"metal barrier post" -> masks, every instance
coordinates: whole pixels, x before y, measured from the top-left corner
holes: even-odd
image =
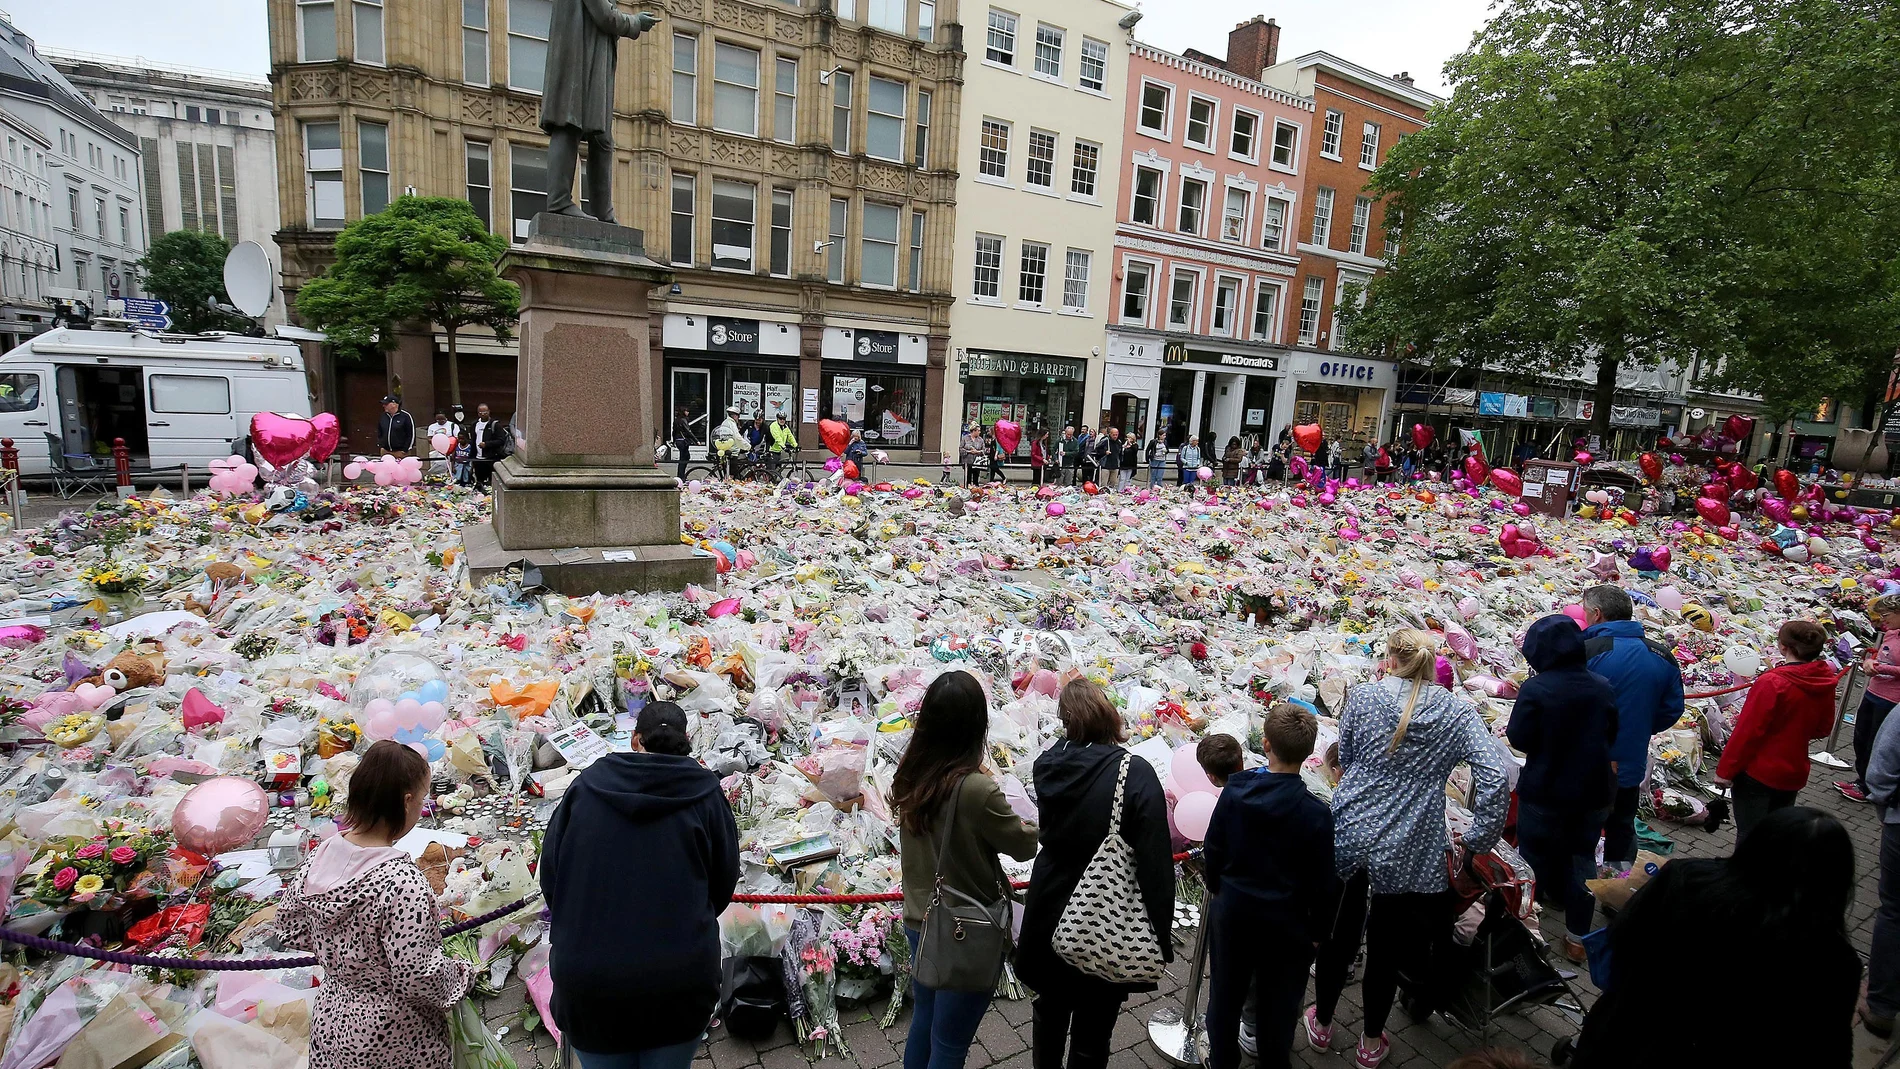
[[[1836,756],[1834,752],[1843,723],[1850,710],[1857,710],[1867,682],[1859,663],[1855,661],[1843,674],[1843,685],[1838,698],[1834,721],[1823,750],[1810,755],[1810,762],[1837,769],[1853,768],[1852,763]]]
[[[1163,1005],[1149,1018],[1148,1029],[1149,1040],[1159,1054],[1174,1065],[1188,1069],[1197,1069],[1204,1064],[1203,1052],[1205,1025],[1199,1006],[1207,949],[1207,932],[1211,922],[1211,901],[1204,896],[1192,952],[1188,982],[1183,992],[1181,1006]]]
[[[135,492],[131,478],[131,465],[129,449],[123,438],[115,438],[112,447],[112,454],[116,471],[117,496],[122,499],[133,496]]]

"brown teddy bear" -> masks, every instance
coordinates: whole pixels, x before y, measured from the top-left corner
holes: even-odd
[[[156,685],[164,681],[165,673],[161,663],[156,657],[143,656],[127,651],[114,656],[100,672],[79,682],[97,685],[109,685],[119,692]]]

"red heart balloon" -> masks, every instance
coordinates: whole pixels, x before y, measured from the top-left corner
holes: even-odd
[[[1520,476],[1509,469],[1499,468],[1493,470],[1490,474],[1490,481],[1499,490],[1510,496],[1517,496],[1521,494],[1523,486]]]
[[[1800,482],[1795,473],[1787,469],[1780,469],[1774,475],[1774,483],[1777,493],[1784,499],[1788,501],[1797,500],[1800,494]]]
[[[993,432],[997,442],[1006,454],[1014,454],[1021,440],[1021,427],[1019,423],[1008,420],[998,419],[993,426]]]
[[[326,412],[314,416],[310,421],[314,433],[308,452],[308,457],[313,463],[321,465],[332,456],[340,439],[340,423],[336,414]]]
[[[1696,502],[1696,512],[1701,518],[1718,527],[1728,526],[1731,516],[1730,509],[1720,500],[1709,497],[1699,497]]]
[[[1463,463],[1463,468],[1470,481],[1475,484],[1483,484],[1487,479],[1489,472],[1483,461],[1474,454],[1466,457]]]
[[[1412,439],[1416,448],[1422,450],[1428,448],[1435,439],[1435,428],[1421,424],[1414,424],[1411,431]]]
[[[1745,491],[1757,489],[1761,481],[1755,472],[1740,464],[1733,464],[1725,476],[1735,489]]]
[[[1700,489],[1700,496],[1723,502],[1727,501],[1732,491],[1730,484],[1724,480],[1719,479],[1703,484]]]
[[[311,420],[298,416],[261,411],[252,417],[250,431],[253,446],[257,453],[276,468],[283,468],[308,454],[317,432]]]
[[[854,462],[848,460],[844,462],[842,470],[846,478],[851,479],[858,479],[860,474],[858,467]]]
[[[1659,481],[1663,470],[1662,460],[1653,453],[1644,452],[1639,458],[1639,466],[1647,478],[1652,482]]]
[[[1323,441],[1323,430],[1319,424],[1294,425],[1292,432],[1294,440],[1298,447],[1309,454],[1316,453]]]
[[[849,427],[845,422],[833,420],[819,420],[819,427],[822,442],[834,456],[842,455],[849,441]]]
[[[1657,571],[1668,572],[1672,558],[1672,552],[1669,546],[1663,545],[1657,547],[1651,551],[1651,560]]]
[[[224,720],[226,714],[224,709],[211,701],[196,688],[190,688],[184,697],[181,706],[181,722],[187,730],[200,725],[220,723]]]
[[[1752,418],[1739,415],[1731,415],[1723,422],[1723,432],[1725,436],[1738,442],[1748,441],[1753,435],[1756,421]]]
[[[1099,488],[1097,484],[1091,481],[1083,482],[1082,488],[1086,494],[1093,495],[1099,493]]]

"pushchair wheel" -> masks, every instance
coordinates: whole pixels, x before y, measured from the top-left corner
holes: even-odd
[[[1560,1069],[1568,1065],[1574,1052],[1574,1037],[1565,1037],[1556,1041],[1550,1053],[1550,1060],[1553,1067]]]

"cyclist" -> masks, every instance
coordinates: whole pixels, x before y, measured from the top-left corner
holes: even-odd
[[[770,441],[768,455],[768,462],[773,481],[778,481],[784,461],[789,457],[796,458],[798,447],[797,435],[790,425],[789,413],[781,412],[770,428]]]
[[[715,427],[713,434],[714,456],[716,467],[720,474],[728,478],[733,477],[735,457],[743,448],[743,441],[736,417],[740,411],[735,404],[726,407],[725,419]]]

